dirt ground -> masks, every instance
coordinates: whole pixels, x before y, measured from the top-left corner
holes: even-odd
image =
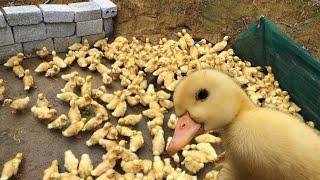
[[[287,33],[296,41],[303,46],[316,57],[320,60],[320,0],[224,0],[126,0],[112,0],[118,7],[118,14],[116,18],[115,31],[116,35],[124,35],[128,37],[135,36],[142,39],[150,36],[152,41],[158,41],[160,37],[178,38],[174,34],[183,28],[188,29],[194,37],[201,38],[205,38],[212,42],[216,42],[222,39],[222,36],[229,35],[234,38],[246,29],[248,25],[257,20],[260,15],[264,15],[273,21]],[[10,5],[33,4],[45,3],[48,0],[0,0],[0,6]],[[51,0],[50,3],[66,3],[83,1],[87,0]]]
[[[10,69],[0,66],[0,78],[4,78],[6,89],[5,98],[20,98],[29,96],[31,100],[26,110],[13,115],[8,107],[0,107],[0,167],[8,160],[14,157],[16,153],[23,152],[25,156],[20,169],[18,179],[25,180],[32,180],[41,179],[43,175],[43,170],[50,166],[51,161],[55,159],[59,161],[60,170],[64,171],[63,165],[64,161],[64,151],[70,149],[79,159],[82,153],[88,153],[93,161],[94,166],[101,162],[101,157],[106,151],[98,145],[90,148],[85,145],[85,141],[91,136],[92,132],[81,133],[77,138],[67,138],[63,136],[59,130],[48,130],[46,124],[33,117],[30,108],[35,105],[38,93],[44,93],[47,98],[53,107],[57,110],[59,115],[63,113],[67,114],[69,109],[69,105],[56,98],[56,94],[64,87],[65,81],[59,78],[45,78],[43,74],[33,73],[37,89],[30,92],[23,91],[23,82],[16,77]],[[147,118],[145,118],[134,128],[143,132],[145,144],[138,152],[140,158],[153,159],[151,137],[147,129]],[[93,73],[87,70],[81,70],[76,64],[58,75],[69,73],[77,69],[82,76],[89,75],[93,75],[94,79],[93,88],[97,88],[102,84],[99,73]],[[41,61],[38,58],[26,60],[22,63],[23,67],[31,69],[33,71]],[[126,114],[141,113],[145,108],[141,106],[136,106],[128,110]],[[120,88],[120,83],[114,83],[106,88],[109,92]],[[213,166],[207,165],[199,174],[200,179]],[[173,132],[164,125],[165,135],[165,137],[172,136]],[[115,119],[111,117],[111,122],[115,123]],[[220,147],[216,147],[218,152],[221,152]],[[168,113],[165,120],[167,120],[170,113]],[[152,82],[151,77],[148,82]]]

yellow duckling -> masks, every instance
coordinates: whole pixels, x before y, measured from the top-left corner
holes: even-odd
[[[61,68],[56,65],[53,65],[52,68],[48,69],[45,75],[45,77],[53,77],[57,75],[58,73],[59,75],[60,69]]]
[[[101,39],[95,42],[93,46],[100,49],[104,49],[104,46],[105,48],[108,44],[107,45],[108,38],[103,38],[105,39]]]
[[[58,94],[57,93],[56,97],[61,100],[65,102],[70,102],[72,100],[76,100],[78,98],[78,94],[77,96],[74,92],[66,92]]]
[[[66,56],[64,60],[64,63],[69,66],[75,61],[76,57],[73,51],[68,51],[68,54],[67,52]]]
[[[76,99],[76,103],[80,109],[82,109],[90,105],[92,100],[90,96],[86,96],[82,97],[78,97],[80,98]]]
[[[34,106],[31,108],[31,112],[35,115],[34,116],[41,120],[49,120],[53,118],[53,116],[58,112],[54,109],[51,109],[47,107],[38,107]]]
[[[215,52],[219,52],[223,50],[227,45],[227,41],[231,38],[229,36],[225,36],[223,39],[223,41],[217,43],[212,47],[211,51]]]
[[[47,48],[45,47],[43,47],[43,48],[37,51],[36,52],[37,55],[41,58],[46,58],[49,54],[49,52]]]
[[[68,47],[68,49],[72,51],[77,51],[81,48],[82,48],[83,45],[80,43],[75,43]]]
[[[81,96],[83,96],[83,97],[87,96],[91,97],[92,87],[92,82],[93,78],[92,76],[88,76],[87,75],[86,80],[82,87],[81,88]]]
[[[66,68],[67,66],[67,65],[62,58],[57,55],[55,51],[52,51],[53,60],[52,60],[54,63],[56,65],[60,68]]]
[[[79,109],[78,105],[77,105],[75,100],[71,100],[70,103],[70,108],[68,114],[68,116],[72,124],[73,123],[81,120],[81,113]]]
[[[1,103],[4,99],[4,96],[5,88],[3,79],[0,79],[0,101]]]
[[[22,153],[18,153],[15,157],[15,158],[5,163],[2,171],[0,180],[7,180],[11,177],[15,175],[17,175],[19,166],[23,158],[23,154]]]
[[[4,65],[4,66],[8,67],[12,67],[14,66],[14,62],[17,61],[19,63],[21,62],[26,58],[24,54],[22,53],[18,53],[17,55],[10,58]]]
[[[85,124],[86,120],[87,119],[83,118],[81,120],[73,122],[62,132],[63,136],[68,137],[74,136],[78,134],[82,129]]]
[[[258,107],[254,105],[242,89],[228,76],[220,72],[208,69],[195,72],[188,76],[178,84],[175,90],[173,99],[176,113],[179,118],[175,130],[172,140],[168,148],[169,154],[174,154],[186,145],[200,130],[202,126],[205,131],[223,129],[222,141],[226,154],[223,169],[219,172],[218,179],[244,179],[251,180],[288,179],[292,180],[311,179],[320,179],[320,137],[309,127],[295,117],[285,113],[270,109]]]
[[[29,69],[26,69],[24,73],[25,74],[23,78],[24,86],[24,90],[28,91],[29,90],[32,88],[36,88],[35,87],[34,81]]]
[[[20,78],[24,77],[24,68],[20,65],[18,61],[14,61],[13,64],[13,71],[16,76]]]
[[[53,160],[51,163],[50,167],[45,170],[44,171],[44,175],[42,180],[51,180],[51,175],[55,173],[59,173],[58,170],[58,162],[57,160]]]
[[[98,126],[103,122],[103,115],[99,113],[97,114],[96,115],[96,116],[92,118],[86,123],[82,129],[82,131],[88,131],[92,130]]]
[[[17,112],[15,111],[20,111],[26,109],[30,100],[30,98],[29,97],[25,97],[25,98],[16,99],[16,100],[9,99],[5,99],[4,101],[4,105],[9,105],[9,107],[13,109],[13,113]]]
[[[82,47],[78,50],[82,51],[86,51],[90,50],[90,45],[88,39],[84,39],[82,43]]]
[[[48,71],[54,64],[54,62],[52,61],[48,62],[43,62],[38,65],[35,70],[35,72],[40,73]]]
[[[64,114],[62,114],[62,115],[58,117],[58,118],[54,120],[50,123],[48,125],[48,129],[61,129],[69,123],[69,121],[68,117]]]
[[[92,169],[93,171],[93,166],[90,158],[88,154],[82,154],[81,157],[79,164],[78,171],[79,175],[81,178],[85,178],[88,179],[88,178],[91,174]]]
[[[109,117],[108,113],[106,109],[103,105],[102,105],[95,101],[93,101],[92,100],[91,105],[93,105],[95,113],[98,114],[98,113],[102,114],[104,118],[102,119],[107,120],[109,119]]]

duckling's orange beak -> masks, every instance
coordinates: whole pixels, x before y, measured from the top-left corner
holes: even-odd
[[[190,114],[186,114],[184,115],[178,119],[175,129],[173,137],[167,149],[167,151],[169,155],[173,155],[179,151],[190,142],[195,135],[199,132],[201,128],[201,124],[195,122],[189,115]]]

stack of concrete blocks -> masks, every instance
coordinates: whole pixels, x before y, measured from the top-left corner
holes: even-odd
[[[23,52],[30,57],[35,55],[35,51],[43,47],[46,47],[50,50],[54,50],[58,52],[67,52],[70,45],[77,42],[82,42],[85,38],[92,44],[97,40],[113,34],[113,19],[117,14],[117,6],[109,0],[91,0],[88,2],[72,3],[67,5],[61,4],[42,4],[38,6],[33,5],[4,7],[0,13],[0,62],[20,52]]]

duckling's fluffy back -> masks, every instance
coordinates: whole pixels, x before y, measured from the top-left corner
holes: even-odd
[[[320,136],[311,128],[306,125],[302,122],[291,115],[265,108],[254,108],[253,110],[247,111],[239,114],[233,123],[227,128],[223,138],[225,147],[227,150],[227,156],[234,170],[241,170],[237,176],[242,177],[241,179],[248,179],[271,180],[276,179],[287,180],[320,179]]]

